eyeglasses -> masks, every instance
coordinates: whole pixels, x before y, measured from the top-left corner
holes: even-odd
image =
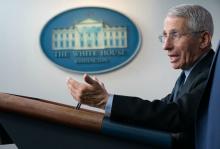
[[[169,38],[173,41],[177,42],[182,36],[185,36],[191,34],[196,34],[204,32],[205,31],[198,31],[194,32],[190,32],[184,33],[176,32],[172,32],[167,35],[168,34],[160,35],[159,38],[160,42],[163,43],[168,39],[166,38]]]

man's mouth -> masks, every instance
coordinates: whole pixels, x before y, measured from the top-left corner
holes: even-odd
[[[179,59],[179,55],[169,55],[170,59],[170,62],[173,63],[177,62]]]

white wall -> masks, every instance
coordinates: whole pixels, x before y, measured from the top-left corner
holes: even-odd
[[[105,83],[107,89],[112,93],[136,96],[151,100],[165,96],[172,88],[179,72],[171,69],[166,52],[162,50],[162,46],[158,40],[158,35],[162,32],[163,20],[168,8],[181,3],[196,3],[206,7],[213,15],[215,27],[215,32],[213,40],[213,47],[215,48],[220,37],[220,23],[219,19],[220,9],[220,0],[187,0],[179,2],[179,0],[90,0],[0,0],[0,92],[5,92],[42,98],[68,104],[75,104],[68,92],[66,85],[66,77],[70,76],[81,81],[82,75],[62,70],[50,61],[43,53],[40,47],[39,40],[40,32],[47,21],[59,13],[69,9],[86,6],[95,6],[104,7],[116,10],[123,13],[134,21],[142,32],[143,42],[140,51],[133,61],[124,67],[112,72],[97,75],[97,77]]]

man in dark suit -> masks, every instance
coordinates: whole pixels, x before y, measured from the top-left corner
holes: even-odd
[[[214,52],[211,48],[211,41],[213,33],[213,22],[211,14],[203,7],[196,5],[180,5],[170,9],[164,21],[164,26],[163,33],[160,37],[164,50],[166,50],[170,59],[170,63],[174,69],[181,69],[183,70],[174,87],[172,92],[160,100],[149,101],[140,99],[141,98],[109,94],[102,83],[96,78],[92,78],[86,74],[84,76],[85,83],[81,83],[73,79],[69,79],[67,84],[73,97],[81,103],[100,108],[105,109],[105,114],[113,120],[134,124],[153,129],[161,130],[173,133],[174,143],[174,147],[179,148],[194,148],[194,123],[196,114],[206,83]]]

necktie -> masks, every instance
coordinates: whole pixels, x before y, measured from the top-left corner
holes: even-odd
[[[173,100],[176,101],[181,90],[184,84],[186,76],[185,75],[184,71],[183,70],[178,80],[177,79],[177,83],[175,87],[174,96]]]

